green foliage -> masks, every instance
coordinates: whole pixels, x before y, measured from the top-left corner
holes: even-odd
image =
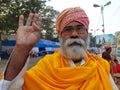
[[[0,15],[4,13],[6,13],[7,9],[7,7],[5,6],[9,5],[10,1],[11,0],[0,0]]]
[[[42,20],[43,24],[42,28],[44,29],[41,29],[46,31],[46,39],[53,39],[54,30],[55,26],[55,22],[54,24],[55,21],[54,21],[56,17],[58,14],[58,12],[53,10],[53,8],[49,6],[47,6],[44,10],[43,16],[41,17],[43,17]]]
[[[56,16],[59,12],[53,9],[54,8],[50,6],[46,6],[45,2],[46,3],[47,1],[51,1],[49,0],[1,0],[0,3],[1,7],[0,8],[0,29],[2,32],[6,32],[6,34],[9,34],[16,33],[16,31],[18,27],[18,23],[19,15],[23,14],[25,17],[25,22],[27,18],[29,13],[31,12],[33,13],[37,13],[43,18],[42,23],[43,21],[42,26],[42,30],[45,30],[46,32],[46,38],[49,39],[53,38],[53,31],[55,26],[54,21],[56,17]],[[10,33],[10,30],[14,30],[14,32]]]

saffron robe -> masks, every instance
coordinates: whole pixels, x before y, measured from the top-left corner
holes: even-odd
[[[71,67],[69,64],[67,59],[58,52],[60,51],[56,51],[54,54],[48,55],[47,55],[43,58],[31,69],[26,72],[24,76],[24,81],[23,90],[113,90],[112,87],[109,77],[110,72],[110,68],[109,63],[105,60],[98,56],[94,56],[88,52],[86,50],[87,56],[85,59],[85,64],[81,66],[75,66]]]
[[[2,78],[2,74],[0,72],[0,81]]]

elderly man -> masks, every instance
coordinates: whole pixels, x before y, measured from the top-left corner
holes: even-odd
[[[88,31],[89,21],[87,16],[84,10],[79,7],[74,7],[72,8],[68,8],[61,12],[56,21],[56,28],[58,35],[60,39],[61,46],[60,49],[57,49],[54,54],[48,55],[47,55],[38,62],[34,67],[27,71],[26,72],[26,67],[29,60],[27,59],[30,51],[37,42],[39,40],[40,36],[41,17],[40,17],[36,14],[31,14],[30,13],[25,26],[23,24],[24,19],[23,15],[20,16],[19,21],[19,26],[17,34],[16,43],[15,47],[5,70],[3,79],[1,81],[1,90],[118,90],[112,78],[111,77],[109,67],[109,63],[105,60],[99,57],[94,57],[87,51],[87,47],[89,43]]]

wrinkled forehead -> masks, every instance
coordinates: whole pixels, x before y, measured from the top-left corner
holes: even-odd
[[[64,25],[64,29],[66,26],[73,26],[80,25],[85,27],[83,24],[77,21],[73,21],[69,23],[65,26]]]

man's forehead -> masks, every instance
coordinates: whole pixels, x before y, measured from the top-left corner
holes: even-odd
[[[73,26],[80,25],[85,26],[81,23],[76,21],[73,21],[66,25],[67,26]]]

